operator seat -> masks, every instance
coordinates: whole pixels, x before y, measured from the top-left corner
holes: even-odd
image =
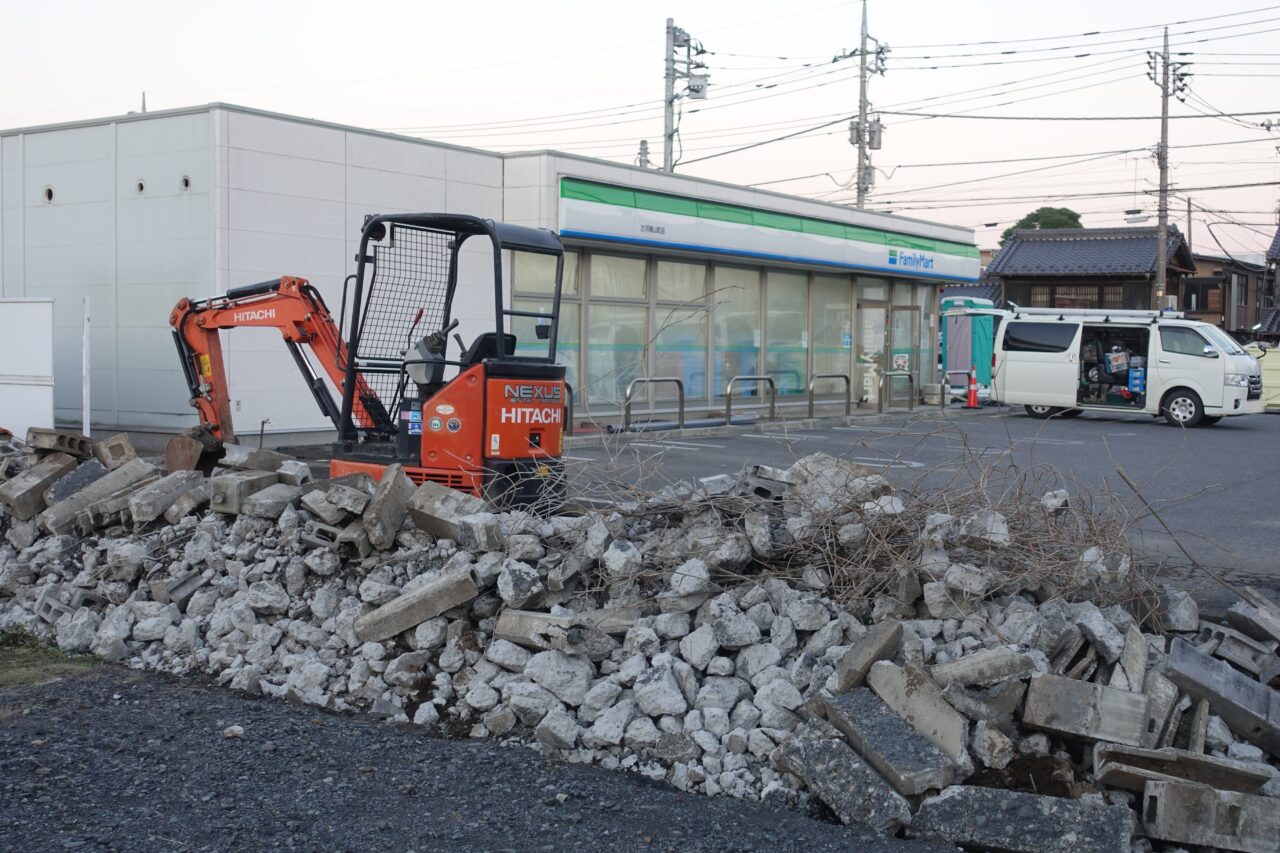
[[[493,359],[498,357],[497,332],[485,332],[478,336],[461,357],[461,369],[465,370],[486,359]],[[504,351],[507,356],[513,355],[517,344],[517,339],[515,335],[510,333],[504,333]]]

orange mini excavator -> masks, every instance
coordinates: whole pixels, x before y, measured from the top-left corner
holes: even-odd
[[[567,399],[564,366],[556,363],[563,251],[559,238],[550,231],[509,225],[469,216],[442,214],[393,214],[367,217],[361,232],[355,272],[344,284],[342,318],[336,323],[317,289],[303,279],[291,277],[238,287],[208,300],[180,300],[169,318],[200,425],[171,440],[165,456],[169,468],[210,470],[235,437],[219,332],[236,327],[268,327],[278,329],[320,408],[339,431],[330,462],[331,476],[364,472],[378,479],[387,464],[399,462],[413,482],[434,481],[511,506],[559,500],[563,489],[561,447]],[[452,314],[462,247],[472,236],[489,238],[496,329],[483,332],[468,346],[455,334],[460,353],[448,358],[449,335],[459,322]],[[548,312],[512,310],[504,306],[502,265],[507,251],[524,274],[545,276],[536,289],[551,294]],[[531,330],[530,341],[519,342],[507,326]],[[490,254],[470,253],[471,260],[488,270]],[[342,393],[336,402],[325,377]],[[309,347],[323,377],[303,349]],[[448,367],[458,371],[446,382]]]

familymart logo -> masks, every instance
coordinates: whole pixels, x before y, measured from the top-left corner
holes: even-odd
[[[901,251],[897,249],[889,249],[888,263],[892,265],[921,270],[928,270],[934,267],[934,258],[924,253]]]

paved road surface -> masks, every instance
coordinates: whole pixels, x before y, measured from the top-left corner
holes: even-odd
[[[608,473],[630,479],[645,471],[650,483],[738,471],[749,462],[785,466],[799,457],[819,450],[882,469],[900,484],[937,483],[971,470],[974,461],[1052,466],[1067,480],[1075,480],[1089,490],[1131,494],[1115,472],[1121,467],[1142,489],[1193,556],[1206,565],[1227,570],[1236,579],[1280,593],[1280,417],[1269,415],[1225,419],[1214,427],[1181,430],[1146,416],[1085,414],[1073,420],[1036,421],[1017,410],[989,408],[975,412],[922,410],[890,420],[771,433],[749,433],[681,439],[663,432],[620,437],[605,447],[577,447],[568,451],[570,470],[578,476]],[[1147,518],[1135,536],[1136,543],[1176,563],[1187,563],[1155,520]],[[1217,607],[1233,599],[1218,586],[1189,580],[1203,601]],[[1077,494],[1080,489],[1068,482],[1063,484]]]

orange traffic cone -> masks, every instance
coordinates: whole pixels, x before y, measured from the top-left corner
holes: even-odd
[[[968,393],[965,409],[976,409],[980,408],[978,397],[978,390],[976,376],[976,366],[972,366],[969,376]]]

